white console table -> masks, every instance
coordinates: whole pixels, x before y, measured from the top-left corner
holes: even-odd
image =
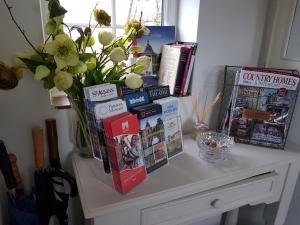
[[[285,220],[300,168],[300,155],[290,151],[298,151],[297,146],[290,144],[286,146],[287,151],[276,150],[248,145],[236,144],[230,155],[229,159],[217,165],[205,162],[198,157],[198,148],[195,141],[185,136],[184,141],[184,153],[171,159],[168,164],[147,176],[146,180],[136,187],[129,193],[125,195],[120,194],[114,190],[111,175],[107,175],[103,172],[102,163],[94,159],[81,158],[77,153],[73,153],[72,160],[82,206],[87,224],[98,225],[166,225],[188,224],[232,210],[233,214],[238,207],[249,204],[253,205],[261,203],[271,204],[265,209],[265,220],[267,225],[283,225]],[[228,223],[232,225],[237,222],[233,219]]]

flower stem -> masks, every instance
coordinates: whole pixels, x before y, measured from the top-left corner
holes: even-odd
[[[43,58],[43,56],[35,47],[31,42],[25,33],[24,29],[21,28],[14,17],[12,13],[12,10],[10,10],[14,7],[9,6],[6,0],[4,0],[2,1],[6,4],[5,5],[9,12],[10,16],[12,20],[27,42],[35,52]]]
[[[81,114],[83,113],[78,106],[75,101],[72,95],[68,95],[68,98],[71,104],[71,105],[74,109],[76,113],[76,114],[78,117],[82,132],[88,148],[90,148],[91,147],[87,131],[87,127],[86,122],[83,115]]]

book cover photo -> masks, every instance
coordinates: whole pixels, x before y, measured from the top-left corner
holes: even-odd
[[[133,187],[140,183],[145,177],[146,173],[145,169],[143,156],[142,152],[141,141],[139,133],[138,122],[137,116],[133,114],[125,112],[119,115],[107,118],[103,122],[105,130],[106,141],[108,152],[115,188],[118,191],[122,193],[126,193],[130,191]]]
[[[145,55],[149,56],[152,60],[151,61],[151,65],[148,70],[144,71],[144,75],[152,75],[157,76],[159,68],[160,61],[162,50],[163,45],[176,42],[175,41],[175,26],[147,26],[150,32],[149,35],[146,35],[140,38],[137,38],[134,44],[142,47],[142,52],[134,55],[137,57],[140,56]]]
[[[141,140],[144,156],[145,163],[148,174],[153,171],[166,164],[167,164],[167,156],[165,138],[164,124],[163,123],[161,106],[157,104],[149,104],[144,106],[133,108],[133,112],[137,113],[139,120],[139,127],[141,136]]]

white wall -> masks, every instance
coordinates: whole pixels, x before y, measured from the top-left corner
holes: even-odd
[[[265,22],[269,4],[269,0],[203,0],[199,1],[195,0],[179,0],[178,35],[179,40],[188,41],[198,41],[198,48],[194,71],[192,95],[199,96],[200,102],[200,107],[203,107],[206,93],[208,97],[208,102],[212,100],[221,88],[223,80],[224,65],[235,65],[256,66],[258,65],[265,26]],[[182,110],[181,114],[185,132],[190,131],[193,117],[190,102],[190,98],[181,98]],[[218,225],[221,217],[214,217],[196,225]],[[218,114],[217,108],[213,113],[210,119],[210,123],[211,129],[215,127]],[[199,16],[194,16],[199,9]]]
[[[270,30],[272,31],[269,44],[264,53],[265,57],[263,60],[267,67],[283,68],[290,69],[296,69],[300,71],[300,61],[296,61],[290,60],[283,58],[283,54],[287,38],[288,38],[288,31],[290,22],[293,15],[293,10],[295,6],[296,0],[274,0],[272,3],[277,7],[272,7],[272,13],[270,13],[271,16],[269,25],[272,29]],[[300,220],[299,208],[300,204],[300,178],[298,178],[293,197],[289,210],[285,225],[291,225],[298,224]],[[300,125],[300,98],[298,94],[298,97],[294,112],[292,121],[288,136],[288,140],[300,145],[299,133]]]
[[[193,24],[197,24],[197,34],[196,39],[198,43],[198,48],[194,71],[194,75],[192,91],[192,95],[196,96],[200,95],[200,106],[202,106],[207,93],[209,103],[220,90],[223,80],[224,65],[235,65],[256,66],[258,62],[267,10],[268,0],[207,0],[195,1],[191,0],[188,2],[194,2],[194,9],[189,6],[184,6],[192,13],[186,13],[183,18],[179,16],[178,24],[182,26],[179,30],[179,37],[188,42],[187,34],[192,33],[189,29],[185,32],[185,28],[189,23]],[[189,131],[192,123],[192,113],[190,107],[190,100],[185,98],[181,101],[183,106],[182,117],[185,131]],[[218,113],[216,108],[210,120],[210,125],[213,129],[216,124],[216,120]],[[193,13],[198,7],[200,1],[200,13],[198,23],[194,18]],[[181,0],[180,5],[186,4],[186,1]],[[192,42],[194,37],[190,37]]]
[[[27,71],[16,89],[9,91],[0,91],[0,139],[3,139],[9,152],[15,153],[18,159],[18,164],[27,192],[31,190],[34,167],[31,133],[31,127],[36,126],[44,126],[44,120],[49,117],[56,118],[58,130],[60,155],[65,167],[70,170],[70,165],[69,154],[73,147],[69,137],[69,116],[70,110],[56,110],[51,108],[49,104],[49,96],[47,91],[43,89],[42,84],[31,79],[30,75]],[[28,36],[35,45],[42,41],[42,31],[40,15],[39,1],[35,0],[20,1],[16,0],[12,0],[8,2],[13,8],[13,12],[20,24],[25,30]],[[32,51],[13,24],[2,0],[0,3],[0,26],[2,29],[1,33],[0,52],[0,60],[10,63],[13,53],[26,50]],[[6,209],[5,194],[4,196],[5,187],[2,179],[0,175],[0,210],[5,211]],[[4,223],[0,219],[0,225]],[[75,214],[80,216],[80,213]]]

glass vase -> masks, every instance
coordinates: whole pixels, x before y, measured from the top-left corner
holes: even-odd
[[[68,97],[71,107],[75,112],[75,120],[73,126],[74,126],[73,131],[74,129],[75,139],[75,144],[82,157],[91,158],[93,157],[93,152],[91,146],[88,130],[87,119],[86,121],[85,112],[84,99],[82,98],[78,98],[74,99],[73,97],[69,96]]]

